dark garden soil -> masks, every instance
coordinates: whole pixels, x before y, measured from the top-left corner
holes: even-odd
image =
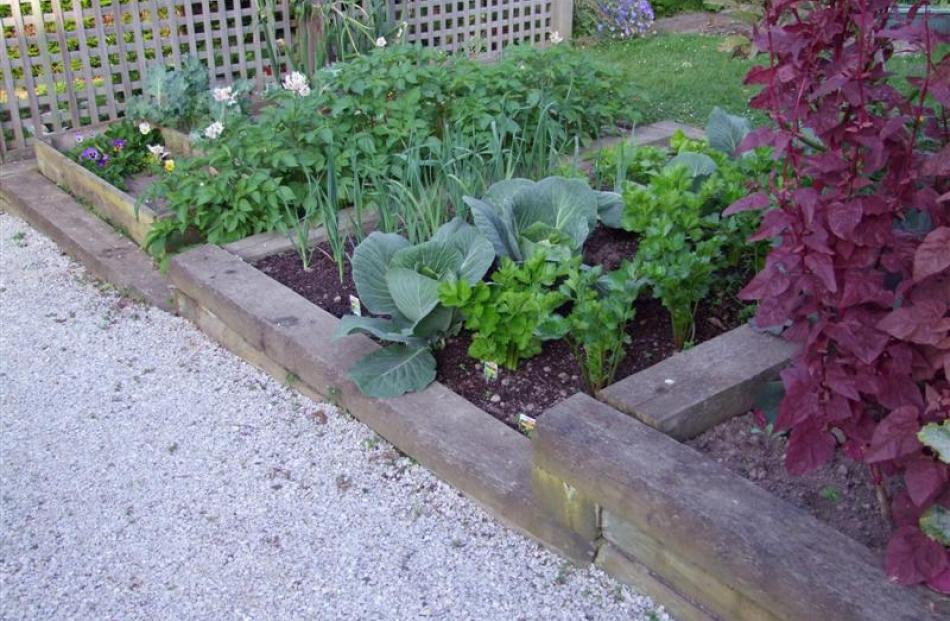
[[[885,548],[891,529],[886,520],[882,517],[867,467],[839,455],[828,465],[804,476],[793,477],[786,472],[784,464],[786,441],[783,436],[766,434],[759,430],[750,414],[726,421],[687,443],[723,465],[775,495],[805,510],[810,514],[877,552],[881,552]]]
[[[496,379],[486,379],[482,363],[468,356],[469,336],[464,332],[449,339],[441,350],[434,352],[438,363],[438,380],[493,416],[513,426],[517,424],[519,413],[533,418],[561,400],[585,389],[579,368],[566,341],[554,341],[545,343],[541,354],[521,364],[515,372],[500,368]],[[315,249],[310,272],[304,272],[296,252],[268,257],[255,264],[262,271],[337,317],[350,313],[349,296],[356,295],[348,264],[341,284],[337,268],[325,243]],[[645,297],[636,303],[637,314],[628,329],[632,341],[620,366],[615,381],[644,369],[672,355],[674,351],[668,314],[657,301]],[[636,238],[627,232],[598,229],[590,237],[584,248],[585,260],[592,264],[603,264],[609,269],[615,269],[623,258],[631,257],[636,249]],[[701,304],[697,314],[696,343],[703,342],[741,324],[741,304],[729,297],[726,301]]]
[[[345,262],[344,278],[341,282],[337,265],[333,259],[327,242],[315,246],[309,271],[304,271],[299,254],[292,252],[266,257],[255,264],[258,269],[338,318],[351,313],[349,296],[357,296],[355,285],[352,280],[350,264]],[[352,247],[348,243],[346,252],[348,256],[352,254]]]

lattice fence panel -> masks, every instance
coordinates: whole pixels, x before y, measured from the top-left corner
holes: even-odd
[[[0,48],[0,65],[3,74],[0,89],[0,146],[3,152],[26,146],[32,133],[57,132],[119,118],[128,100],[140,91],[147,67],[157,60],[178,66],[185,55],[192,54],[207,64],[214,82],[226,82],[239,77],[262,83],[269,64],[257,0],[0,0],[0,20],[3,30],[3,44]],[[277,36],[290,41],[288,0],[269,1],[278,16]]]
[[[407,41],[451,51],[462,51],[494,55],[501,51],[504,46],[515,43],[542,44],[552,29],[552,3],[559,0],[392,0],[391,4],[394,18],[408,25]]]
[[[3,43],[0,47],[0,154],[27,147],[33,133],[58,132],[120,118],[129,99],[140,91],[147,67],[158,59],[178,67],[186,54],[198,56],[209,68],[213,82],[227,82],[237,78],[252,79],[261,87],[266,72],[271,72],[261,14],[261,0],[0,0],[0,24],[3,30]],[[396,22],[407,21],[409,42],[449,50],[493,55],[511,43],[543,43],[566,9],[568,32],[571,0],[389,0],[391,14]],[[263,10],[274,11],[278,37],[291,44],[291,3],[300,0],[266,0]]]

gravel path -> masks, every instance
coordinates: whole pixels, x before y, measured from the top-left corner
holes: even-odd
[[[478,619],[668,619],[653,603],[594,569],[577,570],[530,540],[500,525],[474,504],[396,452],[368,428],[344,414],[293,393],[208,340],[185,320],[126,301],[106,286],[91,280],[49,241],[12,216],[0,215],[0,610],[1,619]]]

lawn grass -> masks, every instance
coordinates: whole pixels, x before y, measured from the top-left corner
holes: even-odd
[[[750,60],[733,58],[717,49],[723,41],[723,37],[683,34],[659,34],[649,37],[619,42],[607,42],[586,49],[593,57],[614,64],[628,76],[631,82],[637,85],[647,100],[642,121],[646,123],[662,120],[672,120],[703,127],[711,110],[717,105],[730,113],[751,116],[755,124],[763,124],[766,116],[749,111],[747,102],[757,89],[742,86],[743,77],[754,62]]]
[[[615,65],[640,89],[646,101],[642,123],[672,120],[704,128],[709,113],[716,105],[730,113],[748,116],[755,126],[767,123],[766,114],[748,109],[748,101],[757,91],[758,87],[745,87],[742,83],[749,68],[756,64],[767,63],[767,56],[760,56],[758,60],[735,58],[718,50],[725,37],[693,34],[659,34],[649,37],[619,42],[608,42],[591,46],[585,49],[592,57]],[[890,62],[890,69],[895,75],[895,84],[901,91],[908,88],[905,76],[923,73],[922,56],[913,54],[895,56]],[[948,46],[944,45],[936,53],[937,59],[947,53]]]

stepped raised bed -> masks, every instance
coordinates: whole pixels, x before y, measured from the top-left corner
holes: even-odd
[[[741,326],[629,376],[597,394],[615,407],[584,394],[568,396],[542,414],[532,440],[438,381],[421,392],[383,401],[364,397],[344,375],[351,363],[379,346],[361,335],[333,341],[337,318],[251,265],[288,249],[288,241],[275,235],[260,235],[223,247],[203,245],[172,258],[169,269],[180,312],[237,354],[308,395],[337,402],[417,460],[491,510],[498,517],[579,563],[594,562],[656,598],[681,619],[929,619],[948,614],[947,603],[916,590],[899,588],[886,580],[878,557],[868,549],[674,439],[691,437],[748,408],[754,389],[777,371],[792,351],[781,340]],[[310,239],[320,244],[323,230],[316,229]]]
[[[64,152],[76,145],[72,132],[43,137],[34,141],[33,146],[39,171],[46,177],[76,197],[84,201],[101,217],[142,246],[154,222],[159,219],[168,217],[172,214],[160,206],[143,202],[139,197],[152,181],[145,173],[129,179],[129,192],[120,190],[83,167],[68,157]],[[167,149],[175,155],[187,155],[191,149],[189,137],[174,129],[162,128],[162,133]],[[108,124],[103,124],[83,130],[83,134],[88,135],[104,131]]]

